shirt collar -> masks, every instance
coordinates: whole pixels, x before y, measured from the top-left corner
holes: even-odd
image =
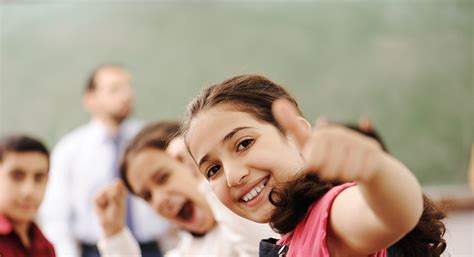
[[[30,227],[29,230],[29,234],[31,237],[32,242],[36,245],[42,245],[49,244],[49,242],[41,231],[39,227],[37,226],[35,222],[33,222]]]
[[[94,132],[93,133],[104,142],[109,142],[107,141],[113,140],[117,137],[119,137],[123,139],[122,137],[125,132],[127,125],[128,119],[123,121],[119,127],[116,135],[110,135],[108,132],[106,127],[100,120],[93,118],[90,122],[89,124],[91,128],[92,128]]]
[[[99,138],[104,141],[108,140],[110,137],[107,132],[107,129],[104,124],[100,121],[96,119],[92,119],[89,124],[91,131],[95,136],[95,137]]]
[[[38,227],[34,222],[32,222],[29,227],[28,232],[28,234],[31,240],[31,249],[42,249],[41,247],[49,246],[52,248],[51,244],[50,243]],[[0,235],[8,235],[12,233],[15,233],[13,226],[9,219],[5,216],[1,214],[0,215]]]
[[[13,225],[11,223],[4,215],[0,214],[0,235],[5,235],[10,234],[13,230]]]

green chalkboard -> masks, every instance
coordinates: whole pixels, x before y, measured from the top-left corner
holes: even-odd
[[[422,1],[335,1],[306,2],[280,1],[245,2],[209,1],[205,2],[109,1],[5,1],[1,6],[1,73],[0,96],[0,134],[23,131],[42,136],[51,147],[61,136],[89,119],[81,106],[82,88],[89,73],[98,63],[117,62],[125,64],[133,73],[136,92],[136,117],[147,121],[163,118],[181,118],[186,103],[203,87],[237,74],[248,73],[263,74],[288,87],[299,101],[308,119],[313,120],[321,114],[338,121],[355,121],[362,115],[371,117],[383,135],[392,153],[409,166],[423,183],[465,183],[470,145],[474,142],[473,25],[473,1]]]

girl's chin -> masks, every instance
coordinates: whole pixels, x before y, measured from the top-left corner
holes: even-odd
[[[270,222],[270,216],[268,217],[250,217],[246,218],[254,222],[258,223],[265,224]]]
[[[271,208],[271,209],[259,212],[250,213],[246,215],[240,215],[244,218],[248,219],[257,223],[269,223],[270,221],[273,208]]]

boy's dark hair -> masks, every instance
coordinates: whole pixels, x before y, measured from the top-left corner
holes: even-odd
[[[168,146],[171,140],[179,136],[180,127],[180,123],[177,121],[159,121],[161,122],[152,123],[143,128],[128,144],[122,156],[120,163],[119,170],[120,176],[126,187],[130,192],[134,193],[127,178],[127,174],[129,158],[141,151],[148,148],[156,149],[164,151]]]
[[[44,154],[49,159],[49,152],[45,145],[39,140],[27,135],[17,134],[15,135],[11,135],[0,138],[0,162],[2,162],[6,154],[10,152],[17,152],[21,153],[26,152],[38,152]]]

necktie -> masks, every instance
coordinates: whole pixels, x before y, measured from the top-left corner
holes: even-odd
[[[111,138],[112,140],[114,154],[113,152],[113,177],[118,178],[120,177],[119,170],[119,163],[121,152],[121,138],[120,133],[116,133],[118,134],[114,136]],[[127,194],[126,211],[126,223],[132,234],[136,237],[133,224],[132,216],[131,197],[129,193]]]

